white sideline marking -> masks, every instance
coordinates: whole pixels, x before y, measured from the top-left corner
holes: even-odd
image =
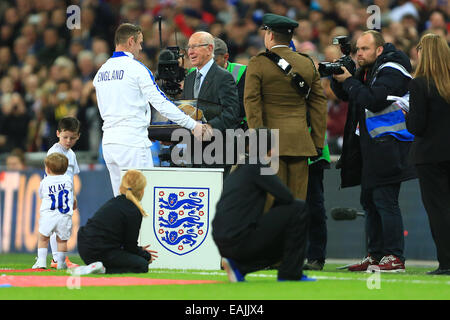
[[[191,271],[177,270],[169,271],[149,270],[149,273],[156,273],[160,274],[173,273],[181,274],[204,275],[226,275],[226,271],[213,271],[209,272],[205,271]],[[397,279],[389,279],[383,278],[382,280],[383,282],[396,283],[396,282],[401,283],[424,284],[445,284],[450,285],[450,281],[443,282],[439,281],[427,280],[419,280]],[[372,274],[367,272],[367,277],[363,277],[355,278],[347,277],[325,276],[310,275],[310,277],[315,278],[319,280],[335,280],[346,281],[350,280],[367,281],[367,278]],[[262,278],[276,278],[276,275],[262,274],[249,274],[245,277]]]

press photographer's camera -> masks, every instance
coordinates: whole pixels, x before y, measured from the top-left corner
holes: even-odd
[[[344,54],[341,58],[334,62],[325,62],[319,63],[319,68],[318,70],[321,77],[326,77],[330,76],[334,74],[341,74],[345,72],[341,68],[342,66],[346,68],[352,75],[355,73],[356,67],[355,63],[350,56],[351,50],[351,44],[347,36],[339,36],[334,38],[332,43],[335,45],[339,44],[341,51]]]

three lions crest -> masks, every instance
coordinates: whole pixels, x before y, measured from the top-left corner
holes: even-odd
[[[208,232],[209,226],[209,188],[183,188],[161,187],[154,187],[154,209],[153,220],[154,232],[161,245],[169,251],[178,255],[184,255],[197,249],[204,241]]]

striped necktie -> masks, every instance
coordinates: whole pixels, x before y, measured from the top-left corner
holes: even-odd
[[[194,85],[194,97],[195,99],[198,98],[199,91],[200,89],[200,84],[202,75],[198,70],[197,72]]]

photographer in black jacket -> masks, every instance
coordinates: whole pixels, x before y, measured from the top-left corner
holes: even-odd
[[[349,102],[349,106],[344,134],[343,153],[337,165],[341,170],[341,187],[349,187],[361,184],[361,202],[366,214],[366,232],[368,236],[368,255],[361,262],[349,267],[349,271],[366,271],[372,265],[376,265],[381,271],[392,272],[401,272],[405,270],[403,223],[398,200],[401,182],[415,177],[415,171],[408,159],[408,153],[414,136],[407,131],[403,111],[387,97],[389,96],[403,97],[407,92],[410,79],[411,65],[408,56],[389,43],[385,43],[382,35],[378,32],[371,30],[363,33],[357,41],[357,60],[359,67],[353,77],[343,66],[344,74],[333,75],[331,87],[338,98]]]

